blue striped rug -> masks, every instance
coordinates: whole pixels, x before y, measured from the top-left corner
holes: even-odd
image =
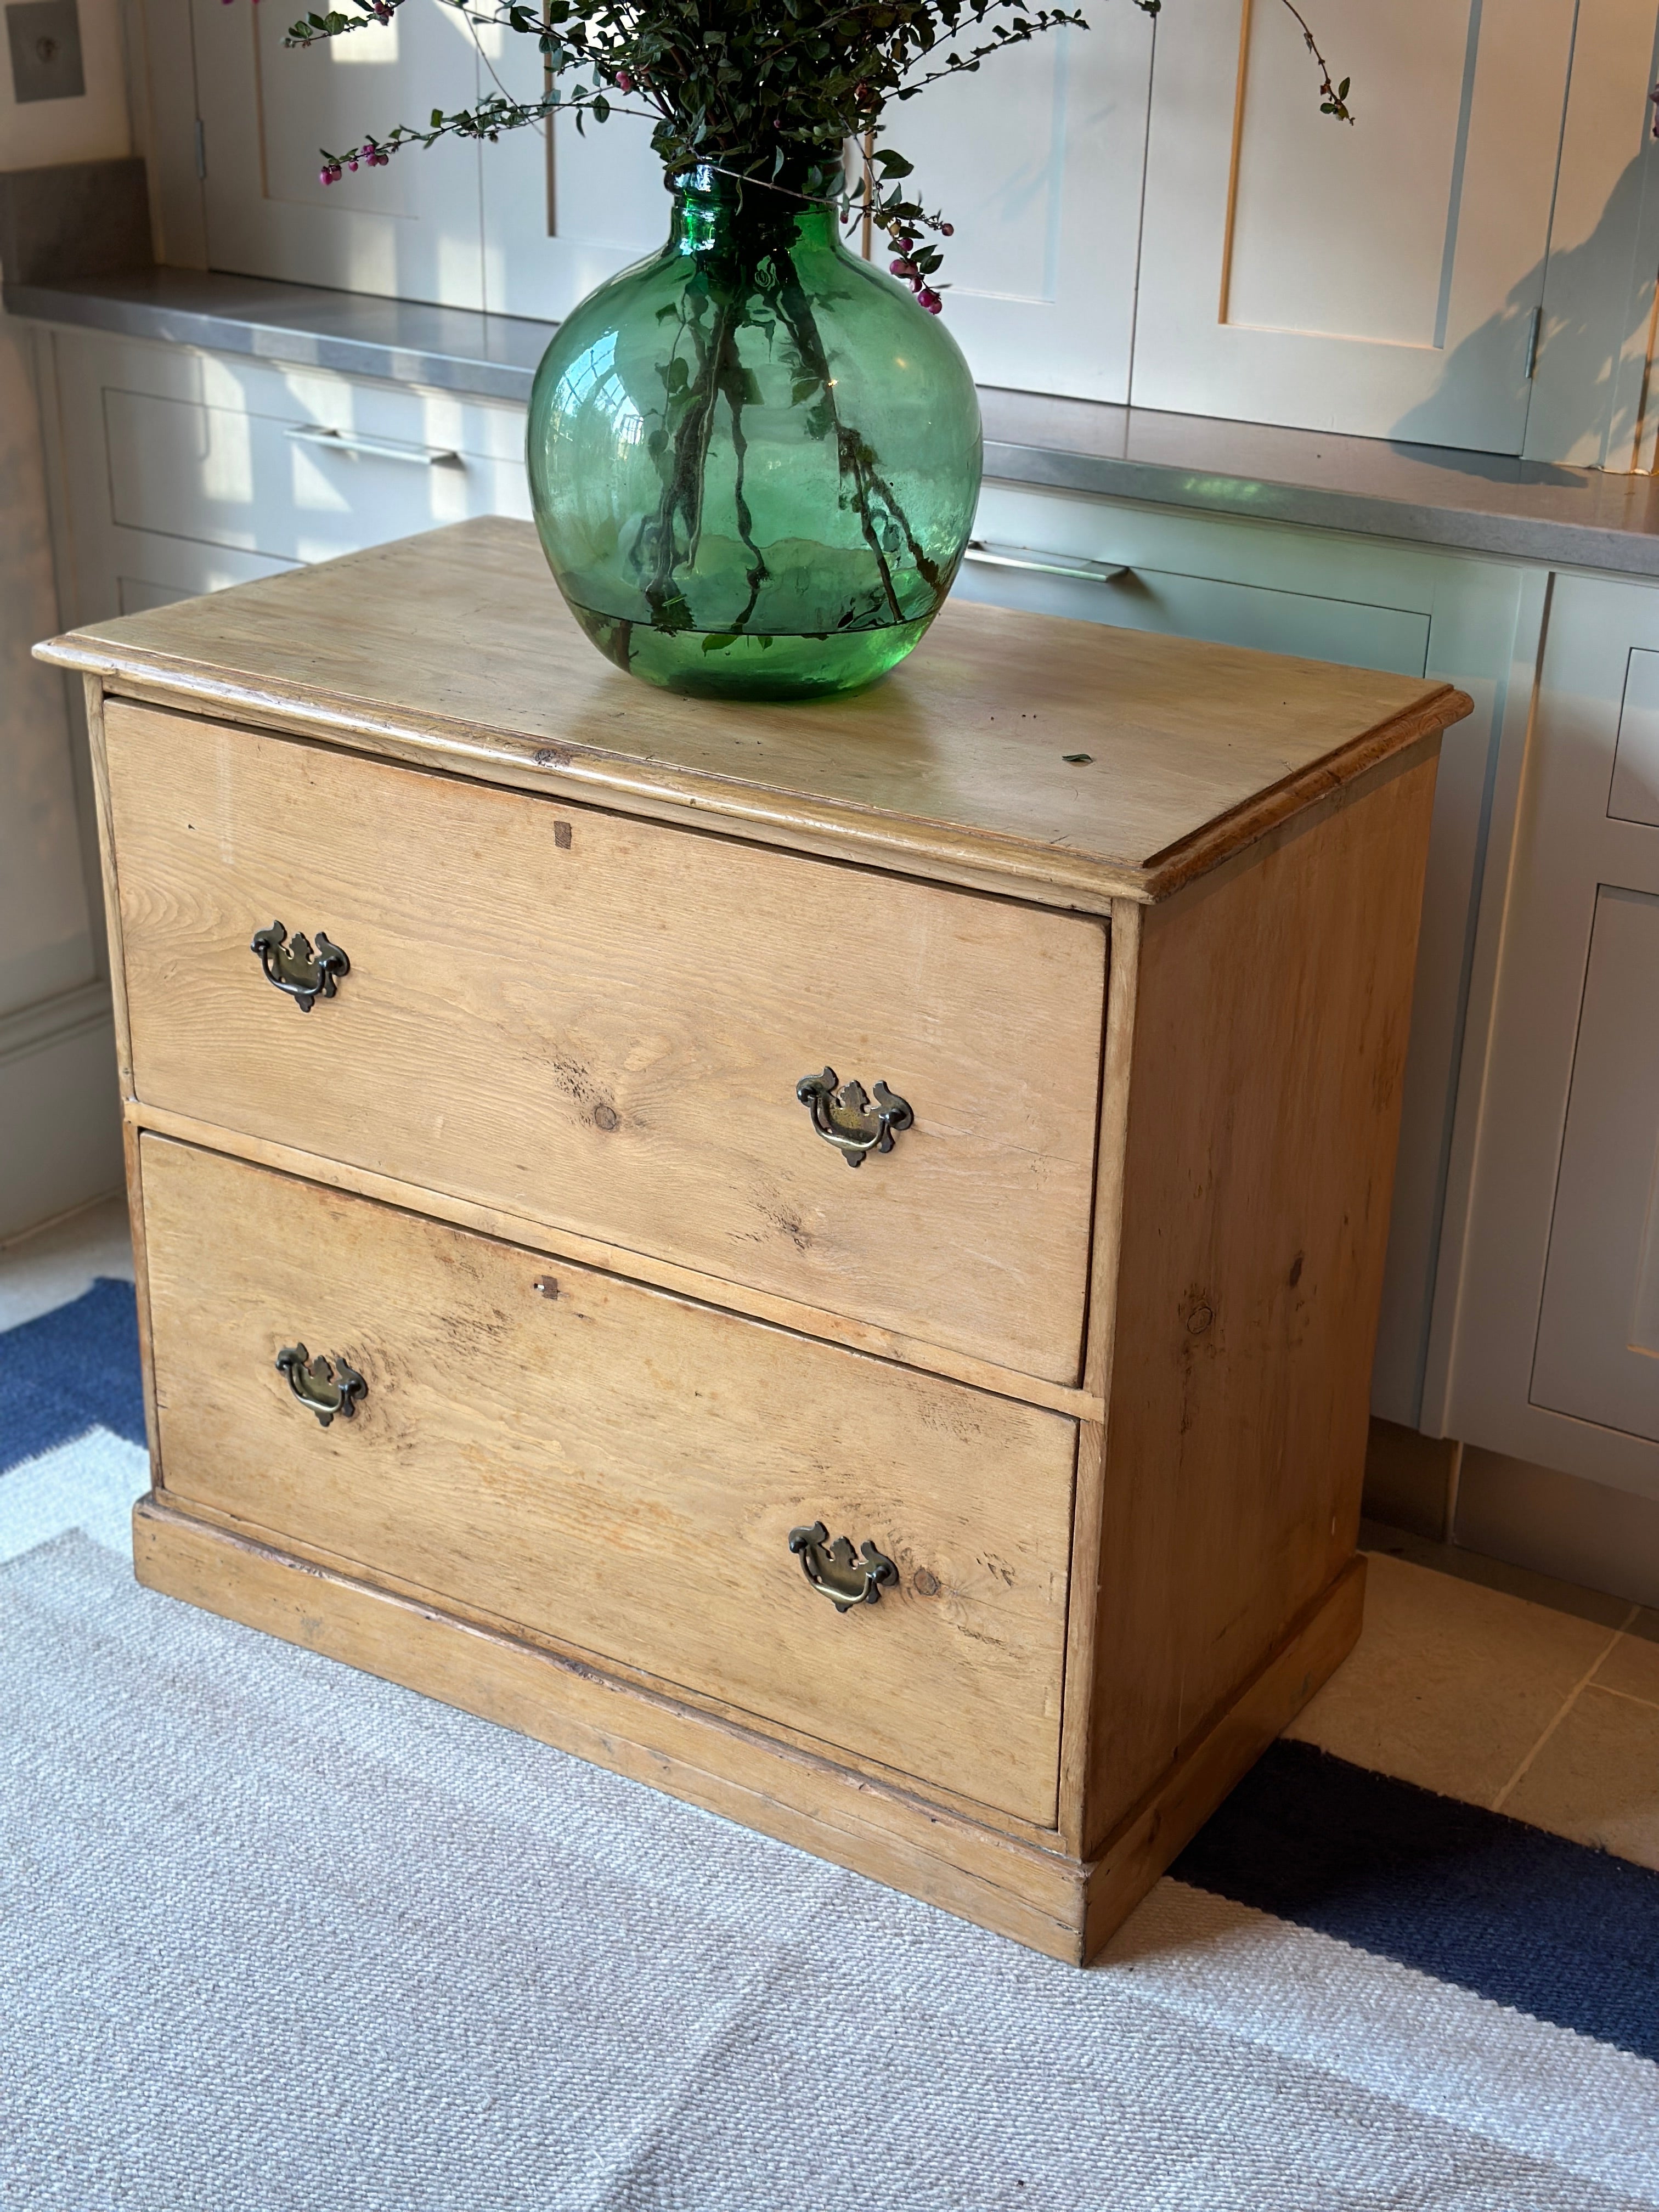
[[[131,1289],[103,1280],[75,1301],[0,1336],[0,2204],[9,2212],[278,2212],[290,2207],[819,2212],[844,2199],[880,2208],[1178,2208],[1193,2212],[1537,2212],[1659,2205],[1659,1875],[1287,1741],[1268,1753],[1088,1974],[1061,1969],[915,1902],[448,1709],[137,1589],[125,1516],[146,1481]]]

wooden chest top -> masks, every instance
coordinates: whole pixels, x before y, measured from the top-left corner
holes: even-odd
[[[774,841],[1077,907],[1158,899],[1288,817],[1471,711],[1468,697],[1445,684],[951,602],[910,660],[862,696],[803,706],[696,702],[653,690],[609,665],[584,639],[560,600],[530,525],[491,517],[177,605],[94,625],[53,641],[43,656],[104,677],[106,687],[325,737],[332,742],[563,796],[684,819],[689,811]]]

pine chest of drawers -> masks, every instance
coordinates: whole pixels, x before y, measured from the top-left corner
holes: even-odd
[[[1449,687],[966,606],[949,608],[911,663],[863,697],[802,708],[669,699],[605,666],[563,616],[528,527],[488,520],[71,635],[42,651],[86,675],[108,893],[155,1481],[134,1522],[141,1580],[489,1717],[887,1881],[1064,1959],[1085,1959],[1351,1646],[1361,1617],[1356,1524],[1416,933],[1439,732],[1469,706]]]

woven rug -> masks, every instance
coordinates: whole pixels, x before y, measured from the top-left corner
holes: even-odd
[[[833,2204],[972,2212],[1614,2212],[1659,2200],[1659,1875],[1291,1745],[1276,1747],[1088,1972],[1058,1966],[927,1907],[465,1715],[137,1588],[124,1553],[125,1504],[144,1484],[126,1286],[106,1285],[0,1339],[0,2170],[5,2212],[825,2212]]]

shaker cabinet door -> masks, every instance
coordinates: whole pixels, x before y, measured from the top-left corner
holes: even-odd
[[[1480,1112],[1468,1239],[1457,1300],[1445,1430],[1492,1450],[1659,1498],[1659,587],[1601,578],[1556,576],[1502,922],[1502,946]]]
[[[484,238],[484,305],[490,313],[561,321],[594,288],[617,271],[659,249],[666,238],[671,208],[661,165],[650,149],[651,124],[642,117],[620,113],[578,132],[570,117],[507,134],[483,150],[480,176]],[[542,96],[543,67],[534,40],[499,27],[479,27],[478,34],[489,70],[512,96],[526,101]]]
[[[481,65],[464,16],[439,0],[407,0],[388,26],[373,25],[305,51],[283,46],[291,11],[194,0],[192,21],[202,128],[208,263],[217,270],[469,308],[483,307],[479,145],[454,140],[405,150],[380,168],[361,168],[329,187],[320,182],[320,150],[345,151],[370,134],[384,139],[399,122],[421,127],[434,107],[472,106],[480,92]]]
[[[1152,99],[1133,389],[1137,405],[1514,453],[1522,451],[1529,398],[1534,310],[1542,301],[1555,164],[1577,11],[1571,0],[1321,0],[1315,28],[1336,76],[1352,77],[1352,129],[1320,113],[1319,72],[1291,13],[1276,0],[1218,0],[1160,14]]]
[[[1152,49],[1152,24],[1139,9],[1113,4],[1091,11],[1091,28],[1054,31],[890,110],[882,137],[915,164],[911,196],[953,222],[955,234],[944,243],[944,320],[963,349],[978,383],[1120,403],[1127,401],[1146,115]]]
[[[1659,1442],[1659,1194],[1654,1175],[1659,1158],[1659,896],[1601,885],[1598,891],[1552,1229],[1531,1393],[1534,1405]]]

